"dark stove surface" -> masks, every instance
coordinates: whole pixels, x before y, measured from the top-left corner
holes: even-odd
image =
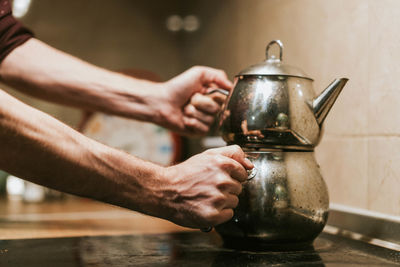
[[[251,252],[224,248],[221,240],[216,233],[185,232],[168,234],[152,235],[106,236],[46,239],[8,240],[0,241],[0,266],[216,266],[220,267],[245,266],[400,266],[400,252],[373,246],[366,243],[324,233],[319,236],[314,243],[314,249],[310,249],[294,251],[265,251]]]

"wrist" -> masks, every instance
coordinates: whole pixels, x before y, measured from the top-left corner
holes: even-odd
[[[146,96],[148,105],[151,110],[150,116],[147,121],[151,122],[158,125],[169,128],[168,125],[169,118],[173,112],[171,103],[169,98],[168,91],[168,87],[167,83],[163,82],[164,83],[152,83],[147,95]]]
[[[151,122],[171,130],[173,131],[177,131],[181,130],[182,126],[181,124],[182,122],[180,118],[181,111],[178,106],[178,104],[174,102],[174,97],[172,93],[171,85],[168,81],[163,83],[158,83],[157,86],[158,87],[156,91],[158,95],[154,99],[152,106],[154,109],[152,119],[151,117]]]
[[[168,186],[164,167],[140,159],[121,151],[114,150],[104,151],[103,158],[105,163],[107,162],[106,166],[109,170],[105,172],[108,177],[112,176],[116,179],[115,188],[110,189],[105,201],[113,204],[149,215],[164,218],[168,217],[165,211],[165,190]]]
[[[138,120],[156,123],[163,120],[161,112],[163,104],[166,102],[162,83],[158,83],[149,81],[132,78],[118,73],[113,73],[112,83],[101,91],[103,96],[102,99],[106,99],[105,112],[115,115]],[[100,101],[101,106],[103,101]],[[108,97],[104,97],[105,94]]]

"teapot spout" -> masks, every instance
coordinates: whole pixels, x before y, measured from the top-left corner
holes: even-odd
[[[340,93],[347,82],[349,80],[346,78],[339,78],[341,79],[336,79],[318,96],[313,100],[312,104],[312,108],[317,121],[320,126],[321,126],[323,122]]]

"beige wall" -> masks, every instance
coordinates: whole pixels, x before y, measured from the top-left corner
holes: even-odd
[[[284,54],[285,62],[300,67],[315,79],[314,88],[318,93],[336,77],[346,77],[351,78],[325,122],[325,133],[321,143],[317,149],[317,158],[329,188],[331,202],[400,216],[400,67],[400,35],[398,30],[400,26],[400,1],[392,0],[337,0],[333,1],[319,0],[227,0],[218,2],[216,11],[202,1],[198,1],[192,9],[201,12],[204,24],[200,32],[187,40],[186,53],[186,64],[208,64],[226,69],[231,77],[245,66],[264,60],[265,45],[272,39],[281,39],[285,45]]]
[[[325,134],[317,150],[317,158],[329,188],[331,202],[400,216],[400,93],[400,66],[400,39],[398,31],[400,24],[400,0],[226,0],[160,1],[120,0],[116,1],[96,0],[41,0],[33,2],[32,11],[23,21],[33,28],[39,38],[59,48],[97,64],[114,69],[129,67],[139,67],[155,71],[166,79],[192,65],[201,64],[225,69],[231,77],[244,67],[264,59],[264,47],[271,39],[281,39],[285,45],[284,58],[286,62],[300,67],[315,79],[315,88],[318,93],[335,78],[344,76],[351,79],[325,122]],[[184,12],[198,14],[202,23],[199,32],[184,35],[167,33],[163,24],[167,13],[182,12],[184,6]],[[78,121],[80,114],[77,110],[64,108],[35,100],[25,99],[73,125]]]

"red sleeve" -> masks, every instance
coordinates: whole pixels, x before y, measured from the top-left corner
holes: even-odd
[[[11,4],[11,0],[0,0],[0,62],[14,49],[25,42],[33,36],[32,32],[26,28],[18,21],[12,16]]]

